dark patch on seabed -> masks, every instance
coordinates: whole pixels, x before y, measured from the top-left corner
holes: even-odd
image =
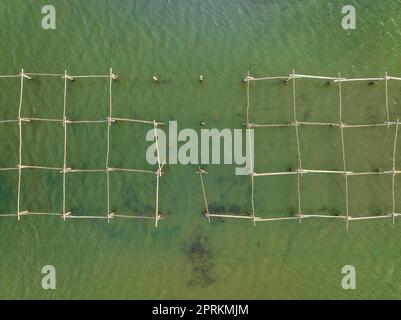
[[[209,209],[210,213],[217,214],[230,213],[235,214],[239,214],[241,213],[241,209],[238,205],[234,204],[229,204],[227,210],[226,207],[217,203],[212,203],[210,204],[209,205]]]
[[[208,238],[202,235],[194,235],[190,240],[185,247],[185,253],[187,258],[191,264],[192,268],[192,274],[190,279],[187,284],[191,286],[209,287],[216,279],[214,272],[214,266],[212,261],[213,255],[210,246]]]
[[[225,207],[217,203],[213,203],[209,204],[209,209],[210,213],[215,214],[221,214],[225,212],[226,211]]]
[[[6,180],[2,178],[0,178],[0,203],[6,203],[10,196],[11,196],[11,192],[10,191],[11,189],[6,182]]]

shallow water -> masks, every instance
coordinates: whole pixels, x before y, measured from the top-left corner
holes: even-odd
[[[30,72],[85,74],[107,74],[110,66],[121,77],[113,86],[113,116],[164,121],[177,120],[180,128],[199,128],[199,121],[205,121],[208,128],[241,128],[246,118],[246,87],[241,81],[248,70],[255,76],[290,74],[293,68],[300,73],[336,76],[378,76],[385,73],[401,76],[399,1],[353,1],[358,17],[356,31],[344,31],[341,27],[341,4],[337,1],[271,1],[267,0],[177,1],[115,1],[91,0],[53,1],[57,11],[57,30],[41,30],[41,8],[47,1],[19,1],[3,0],[0,5],[2,56],[0,68],[2,74],[16,74],[22,67]],[[62,220],[57,217],[2,218],[0,222],[0,298],[122,298],[126,299],[223,298],[399,298],[401,293],[400,252],[400,226],[385,220],[353,222],[348,233],[342,220],[318,220],[260,223],[255,227],[246,221],[218,220],[209,225],[201,213],[204,209],[199,178],[195,173],[196,166],[172,166],[162,179],[160,206],[165,218],[157,230],[151,222],[114,219],[110,225],[102,220]],[[393,128],[348,129],[345,136],[348,169],[356,171],[391,170],[394,132]],[[234,177],[234,166],[209,166],[205,181],[211,207],[218,211],[247,212],[251,210],[249,177]],[[297,165],[295,128],[262,128],[255,132],[255,167],[257,172],[286,170]],[[337,128],[309,128],[301,128],[301,144],[304,167],[342,171],[340,135]],[[292,119],[291,86],[276,82],[258,82],[251,85],[251,120],[266,123],[288,122]],[[384,122],[385,118],[384,83],[374,85],[343,84],[344,123]],[[62,166],[63,127],[57,124],[32,123],[24,131],[23,162],[52,166]],[[298,121],[338,121],[338,87],[311,80],[297,82]],[[106,124],[81,124],[69,130],[68,163],[75,168],[104,168]],[[259,216],[287,216],[297,209],[296,178],[292,177],[256,178],[255,204]],[[302,202],[305,213],[344,214],[343,177],[307,176],[302,177]],[[350,211],[353,216],[373,215],[391,209],[391,176],[350,178]],[[28,171],[23,172],[22,209],[61,212],[62,190],[60,173]],[[68,118],[103,120],[108,112],[107,79],[75,81],[68,91]],[[154,205],[154,179],[146,175],[121,175],[111,177],[113,209],[152,213]],[[26,83],[22,113],[26,117],[63,117],[63,80],[40,78]],[[67,206],[78,214],[102,214],[105,210],[105,174],[70,175],[67,182]],[[112,128],[110,166],[145,167],[145,126],[119,124]],[[1,167],[14,167],[18,161],[18,128],[16,124],[0,124]],[[1,119],[17,118],[19,78],[0,81]],[[17,172],[0,172],[0,213],[16,213]],[[357,291],[341,290],[341,267],[349,263],[357,268]],[[57,272],[57,290],[49,292],[41,288],[41,267],[47,264],[55,265]],[[389,90],[391,120],[400,119],[401,83],[390,82]],[[150,79],[156,73],[162,82],[158,86]],[[399,195],[401,182],[397,176],[396,190]],[[200,74],[205,76],[202,84],[197,80]]]

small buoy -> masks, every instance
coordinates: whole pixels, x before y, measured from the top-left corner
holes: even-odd
[[[203,81],[203,75],[200,75],[199,77],[199,81]]]
[[[158,80],[157,76],[154,75],[152,78],[155,82],[159,82],[159,78]]]

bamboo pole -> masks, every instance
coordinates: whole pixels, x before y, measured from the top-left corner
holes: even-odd
[[[258,124],[250,123],[246,126],[249,128],[255,128],[272,127],[291,127],[295,125],[291,124]]]
[[[356,176],[373,175],[380,175],[393,174],[393,173],[392,169],[391,171],[374,172],[353,172],[348,174],[348,176]]]
[[[134,122],[138,123],[149,124],[155,125],[154,124],[156,123],[158,125],[163,125],[164,123],[152,121],[136,119],[125,118],[113,117],[114,118],[110,118],[114,121]]]
[[[18,111],[19,133],[19,162],[17,167],[18,169],[18,180],[17,201],[17,219],[20,220],[20,202],[21,190],[22,170],[22,121],[21,114],[23,99],[24,82],[24,78],[28,78],[29,80],[29,77],[25,76],[24,71],[22,68],[20,75],[20,95]]]
[[[314,170],[304,169],[303,168],[302,173],[309,173],[326,174],[344,174],[344,171],[325,170]],[[349,174],[353,173],[348,171],[345,173]]]
[[[344,175],[345,173],[349,176],[375,175],[382,175],[393,174],[392,170],[387,171],[373,172],[361,172],[345,171],[347,172],[341,171],[317,170],[307,169],[304,169],[295,171],[271,172],[255,173],[252,175],[256,177],[269,176],[291,175],[296,175],[300,172],[302,175],[305,174],[339,174]],[[401,174],[401,171],[397,170],[393,171],[397,174]]]
[[[27,211],[23,213],[20,215],[27,216],[31,215],[36,216],[34,215],[39,216],[61,216],[62,218],[62,214],[61,213],[45,212],[29,212]]]
[[[66,219],[66,175],[67,169],[66,165],[67,161],[67,121],[66,117],[67,97],[67,81],[70,79],[65,69],[64,75],[64,85],[63,106],[63,122],[64,134],[63,155],[63,161],[62,178],[63,190],[62,189],[63,196],[62,210],[62,215],[64,222]]]
[[[348,79],[344,78],[340,79],[337,78],[337,79],[333,81],[334,83],[343,82],[352,82],[369,81],[382,81],[386,79],[383,77],[376,77],[378,78],[373,77],[371,78],[352,78]]]
[[[258,218],[257,221],[260,222],[269,222],[278,221],[295,220],[299,220],[299,217],[279,217],[277,218]]]
[[[33,76],[41,76],[58,77],[62,77],[65,75],[63,74],[47,73],[34,73],[30,72],[25,74],[28,74],[26,75]]]
[[[344,174],[344,171],[339,171],[319,170],[304,169],[295,171],[278,172],[258,173],[256,173],[252,174],[256,177],[261,176],[270,176],[289,175],[296,175],[300,173],[303,175],[304,174]],[[349,175],[356,175],[359,174],[350,171],[345,172]],[[390,172],[382,172],[385,173],[392,173],[392,171],[388,171]]]
[[[253,81],[270,80],[285,80],[289,78],[286,76],[279,76],[267,77],[263,77],[259,78],[251,77],[249,75],[245,78],[247,82],[248,81]]]
[[[387,219],[392,217],[392,214],[385,214],[387,215],[377,216],[360,217],[351,217],[349,218],[350,222],[351,220],[355,221],[360,220],[364,220],[381,219]]]
[[[334,123],[318,122],[304,122],[298,121],[297,124],[302,125],[319,126],[329,126],[327,127],[339,126],[339,124],[338,123]]]
[[[303,222],[302,221],[302,215],[301,198],[301,178],[300,180],[301,175],[300,172],[297,176],[297,186],[298,204],[298,213],[299,223]]]
[[[157,155],[157,159],[158,171],[160,171],[161,171],[161,163],[160,156],[159,144],[157,130],[158,123],[154,120],[153,125],[154,123],[154,132],[155,140]],[[160,176],[161,174],[161,172],[160,172]]]
[[[156,174],[156,186],[155,215],[155,225],[156,229],[158,226],[158,222],[160,218],[159,209],[159,190],[160,178],[162,174],[162,169],[161,165],[160,154],[158,138],[157,129],[158,124],[154,119],[154,130],[155,140],[157,155],[157,160],[158,168]]]
[[[254,219],[252,215],[248,216],[242,215],[222,214],[210,214],[210,217],[225,218],[243,219],[255,220]],[[259,221],[259,218],[256,218],[257,221]]]
[[[255,177],[268,176],[272,176],[289,175],[297,175],[298,173],[298,171],[290,171],[286,172],[279,172],[263,173],[253,173],[254,178]]]
[[[159,193],[160,177],[160,173],[158,170],[158,172],[156,175],[156,193],[155,210],[155,226],[157,229],[158,225],[158,222],[160,218],[159,211]]]
[[[346,128],[361,128],[378,127],[385,127],[393,124],[389,123],[380,123],[378,124],[354,124],[348,125],[344,124],[343,127]]]
[[[0,123],[13,123],[18,122],[18,120],[0,120]]]
[[[107,220],[109,224],[110,222],[111,217],[112,219],[110,208],[110,172],[109,168],[110,148],[110,134],[112,122],[112,83],[116,78],[116,77],[113,73],[112,67],[111,69],[110,67],[109,74],[109,112],[107,130],[107,144],[105,168],[106,168],[106,182],[107,204]]]
[[[346,228],[348,231],[349,227],[349,219],[350,221],[349,212],[348,183],[348,177],[349,173],[347,172],[346,161],[345,151],[344,132],[344,125],[342,121],[342,116],[343,112],[342,105],[342,84],[341,86],[342,81],[340,81],[341,77],[340,73],[338,74],[339,100],[339,111],[340,129],[341,137],[342,155],[343,165],[345,184],[345,198],[346,220]]]
[[[246,123],[248,127],[250,124],[250,113],[249,115],[250,109],[250,96],[249,92],[250,88],[249,85],[249,81],[247,81],[247,86],[246,90],[247,90],[246,111]],[[250,75],[250,74],[249,70],[248,70],[246,78],[249,79]]]
[[[338,127],[341,125],[338,123],[313,122],[301,121],[297,121],[297,123],[279,124],[262,124],[250,123],[249,126],[251,128],[277,127],[295,127],[296,125],[301,126],[323,126],[334,127]],[[343,124],[344,129],[345,128],[360,128],[381,127],[392,126],[396,125],[396,122],[394,122],[388,121],[390,122],[371,124]]]
[[[22,75],[19,74],[17,75],[0,75],[0,78],[18,78]]]
[[[210,222],[211,222],[209,209],[206,192],[205,189],[203,177],[202,175],[207,173],[206,171],[200,168],[200,166],[199,165],[197,173],[199,174],[201,185],[203,197],[206,212],[206,216],[210,224]]]
[[[312,79],[329,80],[338,80],[338,78],[325,76],[316,76],[310,75],[296,74],[292,73],[294,74],[290,74],[289,77],[294,78],[299,78],[299,79],[303,78]]]
[[[392,167],[393,172],[392,179],[392,219],[394,225],[395,223],[395,214],[396,208],[395,187],[396,167],[396,150],[397,146],[398,130],[398,125],[399,121],[397,118],[397,123],[395,133],[394,144],[393,148]]]
[[[102,172],[105,172],[105,169],[77,169],[67,168],[66,171],[70,173],[86,173],[93,172],[91,173],[100,172],[98,173]]]
[[[75,124],[92,123],[106,123],[108,122],[107,118],[106,120],[75,120],[77,121],[72,120],[68,120],[68,123],[71,124]]]
[[[390,125],[389,124],[390,120],[389,115],[389,107],[388,90],[388,75],[386,71],[385,73],[385,99],[386,115],[386,119],[387,127],[389,128]]]
[[[343,82],[347,82],[370,81],[381,81],[385,80],[385,77],[377,77],[355,78],[343,78],[339,79],[336,77],[325,76],[311,75],[295,74],[291,74],[288,76],[274,76],[258,77],[254,77],[248,76],[244,78],[245,82],[247,81],[251,81],[274,80],[291,80],[295,75],[295,78],[299,79],[304,78],[309,79],[332,80],[333,83]],[[401,80],[401,77],[389,76],[386,78],[389,80]]]
[[[293,118],[295,126],[296,138],[297,144],[298,166],[297,183],[298,205],[298,213],[299,223],[301,223],[302,219],[302,213],[301,192],[301,185],[302,165],[301,152],[300,148],[299,133],[297,117],[296,102],[296,78],[295,71],[294,69],[291,78],[292,78],[293,90]]]
[[[255,191],[254,182],[254,177],[252,173],[251,175],[251,197],[252,213],[252,219],[255,226],[256,226],[255,207],[254,198]]]
[[[103,216],[99,215],[100,216],[92,215],[85,215],[81,216],[71,215],[66,215],[66,219],[107,219],[107,216]],[[105,214],[103,213],[102,213],[103,215]]]
[[[136,219],[140,219],[155,220],[155,218],[154,217],[144,216],[131,215],[119,214],[113,214],[113,217],[121,218]],[[163,219],[160,216],[159,220]]]
[[[391,80],[401,80],[401,77],[397,77],[389,76],[388,79]]]
[[[109,168],[109,171],[113,171],[128,172],[140,173],[144,173],[153,174],[151,175],[158,173],[153,171],[147,170],[135,169],[119,168]]]
[[[58,119],[42,118],[36,118],[28,117],[24,117],[23,120],[27,122],[34,121],[51,122],[61,122],[62,124],[63,120],[62,119]]]
[[[251,140],[251,136],[249,133],[248,137],[248,141],[249,149],[251,156],[251,170],[250,174],[251,180],[251,196],[252,218],[253,225],[256,226],[255,207],[254,196],[255,192],[254,181],[254,167],[253,158],[252,154],[253,152]],[[251,82],[247,81],[247,86],[246,90],[247,94],[247,102],[246,110],[247,127],[249,130],[250,118],[250,83]],[[250,75],[249,69],[247,73],[247,79],[248,77],[249,79]]]
[[[79,79],[80,78],[108,78],[110,77],[109,73],[108,75],[74,75],[71,77]]]
[[[22,165],[21,164],[21,169],[35,169],[46,170],[50,170],[61,171],[62,169],[63,168],[55,167],[38,166]]]
[[[317,215],[311,214],[306,214],[308,215],[303,215],[303,218],[320,218],[337,219],[346,219],[346,217],[344,216],[337,216],[329,215],[315,214]]]

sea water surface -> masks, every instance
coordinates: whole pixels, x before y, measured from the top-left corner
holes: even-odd
[[[208,128],[242,128],[246,118],[246,86],[242,81],[248,69],[253,76],[288,75],[294,68],[298,73],[335,76],[383,76],[385,71],[401,77],[401,5],[399,1],[267,0],[146,0],[51,0],[57,11],[57,30],[43,30],[41,8],[50,1],[2,0],[0,4],[1,74],[17,74],[23,67],[27,72],[86,74],[108,74],[110,66],[120,78],[113,85],[113,116],[163,121],[177,120],[180,128],[198,128],[202,120]],[[235,299],[322,299],[401,298],[400,250],[401,230],[399,222],[391,225],[391,219],[352,222],[348,232],[342,220],[324,220],[290,221],[253,224],[242,220],[218,220],[209,224],[202,214],[204,205],[196,166],[168,165],[161,180],[160,207],[164,218],[156,229],[150,221],[115,219],[109,224],[104,220],[63,220],[58,217],[4,217],[0,218],[0,298],[87,299],[91,298],[134,299]],[[391,170],[395,127],[347,131],[345,140],[349,171]],[[205,181],[212,211],[250,212],[250,178],[234,176],[234,166],[209,165]],[[255,130],[255,167],[257,172],[284,171],[297,166],[296,140],[293,128],[273,129]],[[23,163],[59,167],[63,161],[63,129],[61,123],[24,123]],[[69,126],[67,158],[70,166],[78,168],[104,168],[106,153],[106,123]],[[62,177],[58,171],[23,170],[21,210],[62,212]],[[292,121],[292,87],[279,82],[251,83],[251,122],[278,123]],[[343,84],[344,123],[385,122],[385,93],[383,82],[371,87],[365,84]],[[338,86],[319,81],[297,81],[298,120],[338,122]],[[305,167],[342,170],[340,135],[336,128],[302,128],[300,140]],[[344,180],[342,176],[302,176],[302,199],[305,213],[344,214]],[[80,79],[68,88],[68,117],[72,119],[104,120],[108,114],[108,81],[103,79]],[[350,183],[350,210],[352,216],[376,215],[391,210],[391,175],[351,178]],[[146,175],[121,174],[111,177],[112,209],[151,213],[154,207],[155,179]],[[255,205],[259,216],[287,216],[297,210],[296,181],[291,177],[256,178]],[[61,78],[35,78],[26,82],[22,112],[25,117],[61,118],[63,111],[63,82]],[[106,212],[104,173],[68,175],[67,184],[67,208],[78,215],[87,213],[100,215]],[[110,161],[114,167],[146,167],[146,126],[119,124],[112,127]],[[0,124],[1,167],[15,167],[18,162],[18,124]],[[19,99],[19,79],[1,79],[0,84],[1,119],[16,119]],[[17,172],[0,172],[0,213],[16,213]],[[401,84],[390,82],[389,104],[391,120],[401,117]],[[353,4],[357,11],[357,30],[343,30],[341,9],[344,4]],[[354,265],[357,271],[357,290],[342,290],[343,265]],[[57,290],[42,290],[43,265],[53,265],[57,272]],[[401,206],[401,181],[396,178],[397,209]],[[153,74],[159,76],[160,84],[152,82]],[[205,77],[202,83],[198,81],[200,73]]]

